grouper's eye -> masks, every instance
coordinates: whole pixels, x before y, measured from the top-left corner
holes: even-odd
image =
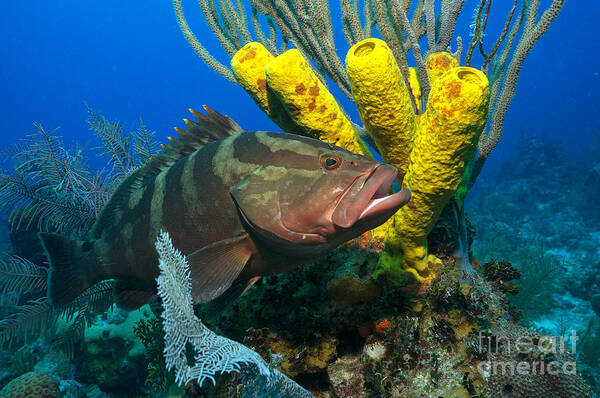
[[[335,156],[331,155],[326,155],[322,157],[321,158],[321,164],[324,169],[329,170],[333,170],[337,168],[341,165],[341,159]]]

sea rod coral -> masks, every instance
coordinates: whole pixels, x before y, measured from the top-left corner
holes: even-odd
[[[462,38],[457,37],[454,53],[450,49],[458,17],[463,11],[465,0],[442,0],[438,8],[433,0],[373,0],[360,7],[357,1],[341,0],[342,26],[349,48],[345,68],[337,55],[329,5],[326,0],[290,1],[250,1],[250,13],[237,1],[199,1],[204,18],[231,59],[230,69],[211,55],[192,32],[184,16],[181,0],[173,0],[176,17],[184,36],[201,59],[223,76],[244,88],[264,112],[286,132],[315,137],[366,155],[375,150],[388,162],[400,170],[398,183],[414,192],[411,203],[398,211],[391,220],[371,233],[371,242],[386,245],[374,276],[385,276],[397,285],[431,282],[441,261],[428,251],[427,238],[445,207],[451,207],[457,232],[454,256],[465,277],[471,273],[463,204],[465,196],[476,180],[487,158],[501,138],[503,125],[524,60],[561,11],[565,0],[555,0],[540,14],[540,2],[536,0],[513,0],[503,28],[493,43],[488,43],[486,31],[489,14],[494,11],[489,0],[482,0],[475,11],[472,36],[464,58]],[[364,128],[352,122],[330,92],[327,77],[357,106]],[[416,67],[409,67],[408,52],[414,57]],[[476,59],[481,61],[479,69],[472,66]],[[427,41],[427,49],[420,49],[422,41]],[[382,39],[373,38],[375,28]]]

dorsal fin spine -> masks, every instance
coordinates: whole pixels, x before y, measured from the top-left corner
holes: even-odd
[[[101,211],[90,233],[93,238],[99,238],[105,229],[113,224],[115,215],[122,210],[127,211],[129,198],[132,192],[142,187],[145,181],[166,169],[179,160],[210,143],[229,136],[242,132],[242,128],[230,118],[222,115],[208,107],[204,106],[207,116],[191,109],[189,110],[197,120],[197,123],[184,118],[187,130],[176,127],[174,128],[179,134],[179,138],[169,137],[169,145],[161,144],[162,151],[152,158],[143,166],[134,171],[121,182],[114,192],[111,198]]]

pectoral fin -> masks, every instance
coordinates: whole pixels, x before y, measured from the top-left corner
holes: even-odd
[[[133,311],[152,301],[156,298],[156,288],[153,283],[131,279],[120,279],[115,285],[113,291],[115,302],[119,308],[128,311]]]
[[[195,303],[202,303],[210,301],[218,297],[230,288],[232,284],[242,271],[252,256],[252,246],[247,233],[240,236],[223,240],[210,244],[195,252],[187,256],[188,263],[190,264],[190,268],[192,283],[192,297]]]
[[[250,280],[240,280],[236,281],[220,296],[209,303],[207,309],[207,316],[212,319],[215,319],[258,281],[262,277],[259,276],[248,279]]]

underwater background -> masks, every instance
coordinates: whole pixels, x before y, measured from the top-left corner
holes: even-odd
[[[479,264],[504,260],[520,271],[519,293],[508,300],[521,314],[519,324],[544,334],[562,336],[574,329],[586,337],[576,354],[579,373],[596,396],[600,393],[600,310],[600,210],[597,203],[600,193],[600,57],[598,53],[600,2],[589,0],[570,0],[525,61],[503,128],[504,133],[465,202],[466,213],[475,232],[471,249]],[[87,162],[94,168],[102,168],[107,161],[92,149],[100,146],[87,121],[90,117],[87,107],[111,121],[120,120],[127,130],[136,130],[141,121],[164,144],[189,113],[188,108],[200,110],[204,104],[234,119],[244,130],[282,131],[239,86],[221,77],[199,59],[181,34],[170,2],[130,0],[93,2],[66,0],[58,2],[35,0],[27,2],[7,2],[0,16],[0,85],[2,92],[0,105],[1,152],[36,131],[35,122],[62,138],[66,147],[87,146]],[[15,378],[32,371],[55,375],[64,396],[166,396],[168,388],[159,391],[151,384],[174,384],[172,379],[155,381],[167,373],[159,366],[162,347],[153,347],[152,334],[161,334],[150,309],[131,315],[118,310],[96,314],[87,332],[88,351],[76,360],[65,359],[48,348],[52,344],[43,339],[1,346],[0,389]],[[292,363],[282,372],[313,392],[327,390],[322,368],[348,353],[358,337],[352,335],[335,349],[331,340],[309,341],[313,332],[328,336],[327,322],[344,324],[350,316],[362,317],[373,308],[329,313],[320,320],[312,307],[303,307],[302,294],[315,298],[314,289],[331,290],[327,280],[349,264],[372,264],[375,260],[363,253],[343,252],[331,256],[322,270],[302,270],[292,276],[282,276],[241,304],[256,311],[264,305],[277,306],[282,297],[295,296],[285,305],[302,312],[302,330],[293,331],[289,325],[281,327],[278,337],[285,336],[287,342],[280,342],[265,325],[277,318],[277,312],[267,307],[266,315],[231,316],[208,326],[235,340],[244,342],[266,357],[273,347],[296,354],[301,351],[293,343],[300,340],[315,348],[313,367]],[[184,1],[186,16],[194,33],[217,58],[228,65],[228,58],[204,21],[196,2]],[[455,34],[468,43],[474,14],[481,1],[468,0],[458,20]],[[489,23],[492,31],[500,31],[512,1],[495,1]],[[330,1],[339,56],[343,60],[347,50],[338,21],[341,17],[338,3]],[[357,108],[333,84],[331,90],[354,122],[361,123]],[[14,253],[6,213],[1,218],[0,246],[5,253]],[[394,396],[389,391],[371,386],[385,383],[375,377],[366,380],[371,396]],[[221,392],[205,389],[184,392],[190,396],[216,396]],[[372,358],[364,375],[383,372]],[[14,307],[0,308],[0,318],[8,319]],[[380,319],[390,320],[388,308],[379,306]],[[109,325],[117,325],[108,339],[102,337]],[[148,367],[159,376],[146,383]],[[341,371],[355,366],[336,362]],[[454,390],[443,396],[468,396]],[[21,297],[20,305],[37,297]],[[27,240],[18,253],[27,253]],[[368,396],[353,391],[345,396]],[[10,170],[10,161],[5,161],[2,168]],[[370,330],[376,337],[378,322]],[[551,2],[541,1],[543,10]],[[171,394],[184,395],[177,388]],[[464,388],[472,397],[474,389]]]

